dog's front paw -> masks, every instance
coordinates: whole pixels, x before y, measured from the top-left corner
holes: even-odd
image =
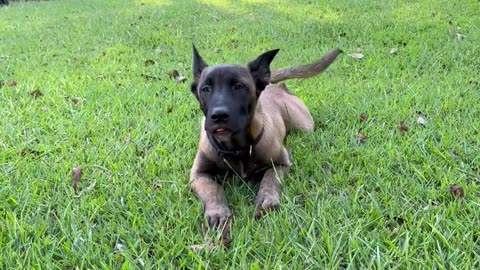
[[[210,205],[205,208],[205,216],[207,220],[210,227],[213,228],[223,227],[223,225],[227,223],[231,218],[232,214],[228,206],[220,205]]]
[[[266,192],[260,192],[257,196],[255,206],[256,204],[255,218],[258,219],[262,217],[265,214],[272,210],[278,210],[280,207],[280,203],[279,194],[277,194]]]
[[[207,220],[209,227],[213,229],[217,229],[221,230],[222,238],[224,245],[228,244],[231,240],[230,235],[230,231],[231,221],[233,217],[231,210],[225,205],[210,205],[205,207],[205,217]]]

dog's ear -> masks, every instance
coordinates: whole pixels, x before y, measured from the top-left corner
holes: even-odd
[[[203,70],[208,66],[201,57],[198,52],[194,44],[192,42],[193,60],[193,64],[192,68],[193,74],[193,81],[191,85],[191,91],[197,99],[198,100],[199,100],[198,91],[197,89],[198,85],[198,81]]]
[[[254,80],[256,87],[257,92],[257,96],[261,93],[270,82],[270,77],[271,73],[270,68],[270,64],[280,49],[276,49],[274,50],[268,51],[264,53],[259,56],[253,61],[248,64],[248,68]]]
[[[207,65],[199,54],[194,44],[192,42],[193,58],[193,74],[194,80],[198,80],[200,78],[201,72],[209,65]]]

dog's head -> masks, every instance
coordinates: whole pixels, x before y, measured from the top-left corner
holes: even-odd
[[[210,134],[220,141],[226,141],[235,138],[244,138],[248,135],[248,131],[252,118],[254,114],[257,101],[261,93],[270,82],[270,64],[279,50],[278,49],[266,52],[262,54],[252,61],[247,66],[235,65],[227,65],[223,64],[209,67],[203,60],[193,45],[193,72],[194,80],[191,85],[191,90],[197,99],[205,117],[205,131]]]

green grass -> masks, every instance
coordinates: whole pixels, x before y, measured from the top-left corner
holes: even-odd
[[[0,92],[0,269],[73,269],[194,268],[232,269],[480,269],[480,22],[478,1],[286,1],[165,1],[159,0],[127,1],[69,0],[65,1],[23,2],[0,8],[0,78],[4,83]],[[283,182],[282,209],[258,221],[253,221],[255,186],[234,178],[226,182],[225,189],[235,216],[232,232],[233,241],[228,248],[193,252],[189,246],[204,243],[201,227],[203,220],[202,207],[188,187],[189,170],[196,150],[201,114],[187,84],[178,84],[167,75],[172,69],[191,79],[191,44],[193,40],[207,63],[245,63],[268,49],[281,48],[273,67],[285,67],[314,61],[333,47],[339,47],[349,54],[360,48],[365,58],[356,61],[344,53],[320,78],[288,81],[289,89],[304,100],[312,111],[317,127],[315,134],[293,133],[286,144],[293,149],[294,165]],[[83,176],[76,195],[71,186],[71,168],[83,166]],[[452,184],[460,184],[465,192],[465,199],[455,200],[449,190]],[[365,144],[358,143],[355,136],[359,130],[369,138]],[[425,128],[416,124],[418,110],[427,121]],[[402,120],[410,129],[404,134],[396,126]],[[30,93],[38,88],[44,95],[35,99]],[[360,122],[359,114],[368,113],[368,121]],[[207,241],[215,241],[215,232],[209,232]],[[74,105],[71,97],[79,98],[83,101]],[[153,60],[155,65],[145,66],[146,60]],[[397,54],[390,54],[391,48],[398,48]],[[458,41],[457,32],[465,37]]]

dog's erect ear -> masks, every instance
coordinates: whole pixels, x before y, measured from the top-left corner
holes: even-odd
[[[193,72],[193,81],[191,85],[191,91],[197,99],[197,100],[201,101],[199,99],[197,87],[198,87],[198,81],[202,72],[207,66],[207,65],[203,60],[199,54],[194,44],[192,42],[193,60],[193,68],[192,66]]]
[[[195,81],[197,81],[200,77],[201,73],[207,66],[207,65],[199,54],[194,44],[192,42],[193,58],[193,76]]]
[[[280,49],[276,49],[274,50],[268,51],[264,53],[259,56],[253,61],[248,64],[248,68],[255,82],[257,93],[258,96],[265,88],[270,82],[270,77],[271,73],[270,68],[270,64]]]

